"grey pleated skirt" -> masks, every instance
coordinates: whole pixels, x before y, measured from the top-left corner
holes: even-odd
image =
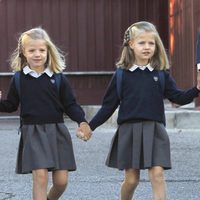
[[[170,145],[169,138],[167,133],[163,124],[157,122],[151,121],[142,121],[144,122],[130,123],[125,123],[119,126],[112,140],[110,150],[106,162],[107,167],[117,168],[121,170],[133,168],[131,169],[147,169],[156,166],[160,166],[166,169],[171,169]]]
[[[72,171],[76,170],[76,166],[73,149],[71,137],[67,128],[63,123],[59,123],[55,124],[33,125],[23,125],[21,131],[21,136],[19,144],[17,160],[16,169],[16,173],[21,174],[31,173],[32,170],[41,169],[48,169],[48,171],[59,170],[65,170]]]

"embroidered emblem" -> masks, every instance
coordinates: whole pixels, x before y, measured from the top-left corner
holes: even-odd
[[[155,76],[153,77],[154,81],[158,82],[156,81],[158,81],[158,77]]]
[[[54,79],[50,79],[51,83],[54,84],[55,84],[55,80]]]

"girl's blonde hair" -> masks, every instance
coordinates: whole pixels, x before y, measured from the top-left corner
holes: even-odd
[[[48,66],[54,73],[58,73],[63,71],[65,68],[66,67],[65,62],[65,57],[61,50],[54,45],[49,36],[45,30],[39,27],[37,27],[29,30],[21,34],[21,35],[18,40],[18,45],[14,52],[13,53],[10,58],[10,64],[13,71],[19,71],[23,69],[27,64],[26,58],[24,57],[23,52],[25,45],[30,39],[37,40],[37,39],[44,40],[46,44],[47,48],[47,59],[46,66]]]
[[[132,66],[133,66],[135,62],[135,58],[134,51],[130,48],[129,43],[130,40],[134,40],[137,37],[142,33],[148,32],[152,32],[154,34],[156,46],[155,52],[153,56],[150,60],[149,62],[151,66],[155,69],[160,70],[164,70],[169,69],[169,63],[167,55],[164,46],[158,33],[154,25],[151,23],[145,21],[141,21],[133,24],[125,31],[122,49],[121,52],[121,56],[116,64],[117,64],[117,67],[128,69]]]

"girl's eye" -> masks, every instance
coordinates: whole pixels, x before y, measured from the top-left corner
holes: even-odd
[[[150,45],[155,45],[155,43],[153,42],[149,42]]]
[[[145,43],[145,42],[142,41],[137,44],[140,44],[141,45]]]
[[[30,49],[29,52],[32,52],[30,53],[34,52],[34,49]]]

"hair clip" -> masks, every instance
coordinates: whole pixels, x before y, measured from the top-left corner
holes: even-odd
[[[125,32],[124,37],[124,39],[127,43],[130,39],[130,33],[129,29]]]

